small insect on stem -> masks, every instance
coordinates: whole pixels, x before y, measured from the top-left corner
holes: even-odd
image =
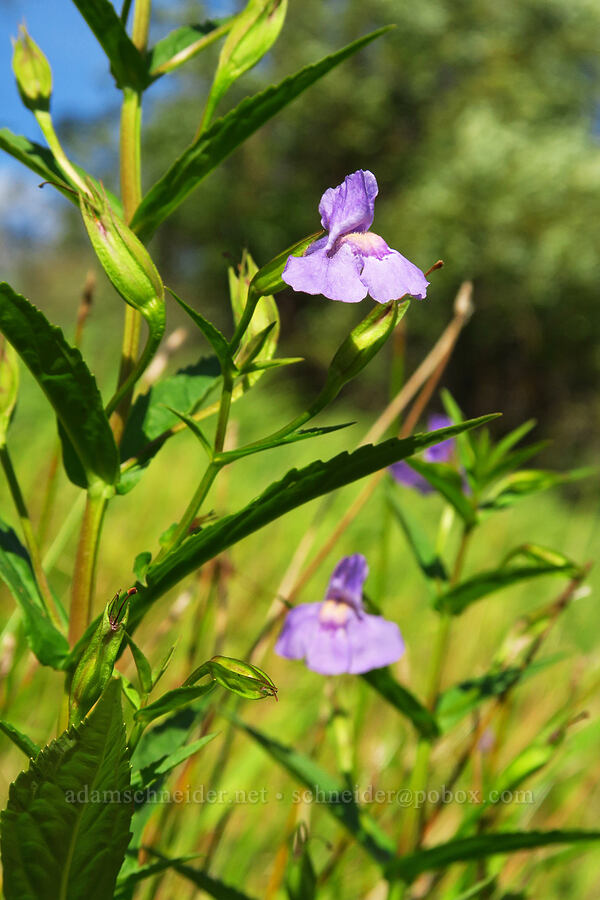
[[[133,595],[137,593],[137,588],[134,587],[128,590],[119,607],[118,611],[114,615],[114,608],[120,597],[121,590],[118,591],[113,599],[108,615],[110,626],[112,631],[117,631],[121,623],[121,615],[129,598]]]

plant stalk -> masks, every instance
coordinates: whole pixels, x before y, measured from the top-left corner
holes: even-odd
[[[73,646],[83,634],[93,615],[93,607],[96,567],[102,524],[108,500],[105,495],[88,492],[87,500],[82,523],[73,578],[73,584],[70,615],[69,636],[70,642]]]

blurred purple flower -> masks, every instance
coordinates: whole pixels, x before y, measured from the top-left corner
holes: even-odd
[[[298,605],[289,611],[274,651],[287,659],[304,659],[308,668],[321,674],[330,675],[345,673],[359,674],[388,665],[400,658],[404,651],[404,643],[397,625],[380,617],[365,613],[362,601],[362,587],[369,571],[366,560],[360,553],[343,558],[336,567],[330,579],[325,598],[322,602]]]
[[[413,488],[424,494],[429,494],[434,490],[426,479],[412,468],[406,461],[401,461],[389,467],[390,472],[396,481],[405,486]],[[427,448],[423,454],[424,461],[431,463],[446,463],[451,462],[455,447],[455,438],[450,438]],[[428,418],[427,431],[432,431],[451,426],[453,422],[449,417],[443,414],[434,414]]]
[[[347,302],[359,302],[369,293],[375,301],[382,303],[410,294],[420,299],[425,297],[428,283],[422,271],[398,252],[390,248],[380,236],[368,230],[374,219],[374,202],[378,192],[378,185],[374,175],[369,171],[359,170],[345,178],[343,184],[325,191],[319,205],[322,226],[329,233],[313,243],[301,257],[289,256],[281,278],[295,290],[311,294],[321,294],[329,299]]]

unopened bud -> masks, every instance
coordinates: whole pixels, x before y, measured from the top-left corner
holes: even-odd
[[[40,110],[48,111],[52,89],[52,74],[48,60],[39,47],[28,34],[25,25],[20,25],[18,38],[13,41],[13,51],[12,66],[22,100],[26,107],[33,111]]]
[[[156,268],[145,248],[133,232],[112,209],[105,195],[89,184],[90,195],[80,195],[81,213],[93,247],[100,262],[112,284],[125,301],[142,313],[146,319],[156,316],[164,317],[164,286]]]
[[[114,666],[125,632],[129,610],[129,597],[137,591],[132,587],[122,600],[119,591],[106,606],[99,624],[83,654],[75,671],[71,686],[69,723],[74,724],[79,723],[98,699],[112,675]]]
[[[383,346],[406,311],[409,305],[409,300],[401,303],[395,300],[383,306],[377,306],[354,328],[338,349],[329,367],[326,384],[310,410],[313,416],[334,399],[344,385],[355,377],[364,368]]]

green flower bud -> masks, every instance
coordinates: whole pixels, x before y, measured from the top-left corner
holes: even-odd
[[[13,52],[12,65],[21,97],[25,106],[32,111],[49,109],[52,86],[52,75],[49,62],[41,50],[28,34],[24,25],[20,25],[18,38],[13,41]]]
[[[139,311],[148,320],[164,317],[164,286],[152,259],[143,245],[127,225],[111,208],[105,195],[88,183],[89,195],[80,195],[80,207],[84,223],[96,254],[113,286],[125,301]]]
[[[132,587],[122,601],[119,592],[106,606],[99,624],[81,657],[72,679],[70,697],[69,724],[76,724],[80,722],[98,699],[111,677],[116,659],[124,637],[129,611],[129,597],[138,591]]]
[[[277,688],[267,674],[259,668],[243,661],[221,656],[215,656],[195,670],[184,682],[184,686],[192,685],[202,677],[209,675],[221,686],[234,693],[248,699],[260,699],[270,696],[277,698]]]
[[[4,337],[0,337],[0,445],[5,442],[7,432],[17,399],[19,380],[19,372],[16,352]]]
[[[384,305],[375,307],[351,332],[338,349],[329,367],[325,386],[311,408],[311,416],[315,415],[335,398],[343,386],[358,374],[378,352],[391,334],[409,306],[409,301],[399,302],[394,300]]]

